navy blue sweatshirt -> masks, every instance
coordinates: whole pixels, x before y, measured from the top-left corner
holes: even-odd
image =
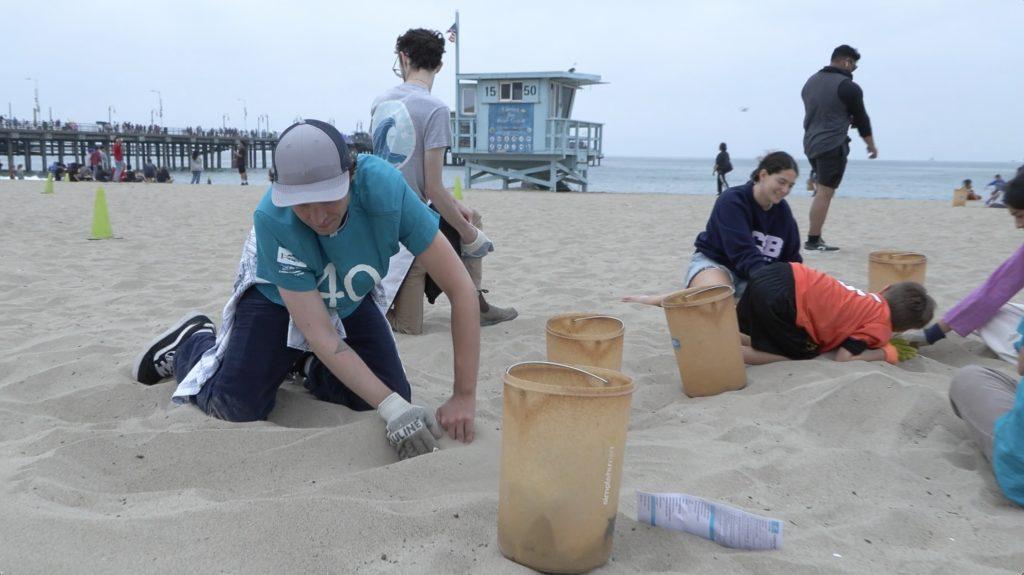
[[[773,261],[801,262],[799,229],[788,204],[785,200],[765,211],[756,201],[753,194],[753,180],[746,184],[728,189],[717,199],[707,224],[706,230],[698,235],[695,244],[698,251],[729,268],[741,279],[748,279],[754,271]]]

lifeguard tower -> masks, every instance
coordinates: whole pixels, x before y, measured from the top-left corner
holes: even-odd
[[[504,190],[512,183],[520,182],[551,190],[570,190],[569,184],[588,190],[588,166],[599,165],[602,158],[602,124],[571,119],[577,90],[584,86],[600,84],[600,76],[570,72],[533,72],[457,74],[457,109],[453,116],[453,160],[465,162],[467,188],[476,183],[500,180]]]

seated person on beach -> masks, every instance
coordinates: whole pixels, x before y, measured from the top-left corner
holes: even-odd
[[[982,199],[973,189],[971,179],[965,179],[961,188],[955,191],[963,193],[966,195],[966,200],[978,200]]]
[[[373,155],[361,155],[353,163],[341,133],[325,122],[310,119],[293,125],[280,136],[273,159],[278,180],[264,195],[253,216],[254,226],[246,241],[233,294],[224,309],[220,334],[216,334],[211,319],[193,311],[157,338],[134,362],[133,377],[148,386],[173,375],[178,382],[174,400],[192,403],[211,416],[230,421],[265,420],[273,408],[278,388],[292,369],[305,378],[305,387],[318,399],[347,406],[356,411],[376,409],[386,424],[386,435],[402,459],[433,451],[445,429],[452,438],[468,443],[473,439],[480,331],[476,291],[457,255],[438,230],[438,217],[418,199],[397,170]],[[451,324],[454,353],[454,387],[451,398],[433,413],[411,403],[411,390],[390,329],[379,303],[383,297],[380,283],[400,242],[420,257],[451,301]]]
[[[964,421],[972,437],[984,456],[990,463],[998,484],[1006,497],[1019,505],[1024,506],[1024,386],[1021,382],[1001,371],[978,365],[969,365],[959,370],[952,378],[949,394],[954,413]],[[1024,332],[1024,321],[1017,327],[1017,340],[1014,345],[1017,353],[1016,371],[1018,376],[1024,374],[1024,351],[1022,347]]]
[[[685,287],[699,287],[713,285],[727,285],[735,288],[735,298],[741,296],[751,275],[759,269],[773,262],[803,262],[800,252],[800,236],[797,224],[785,199],[797,180],[799,168],[791,155],[778,150],[765,156],[751,175],[751,180],[742,185],[728,189],[716,200],[705,230],[699,234],[695,242],[696,250],[692,257],[685,279]],[[624,296],[622,301],[660,306],[667,293],[658,295]]]
[[[166,166],[161,166],[157,171],[156,175],[156,179],[157,183],[172,183],[173,179],[168,170]]]
[[[890,342],[893,333],[922,327],[932,319],[935,303],[922,285],[914,282],[902,282],[888,286],[879,293],[867,293],[844,284],[831,276],[798,263],[777,263],[760,268],[751,278],[747,289],[737,306],[737,315],[741,334],[743,358],[747,364],[756,365],[791,359],[809,359],[836,349],[835,361],[856,360],[898,362],[898,352]]]
[[[942,339],[951,330],[964,337],[974,332],[1001,358],[1011,363],[1016,363],[1017,355],[1011,344],[1016,340],[1016,327],[1024,316],[1024,306],[1007,302],[1024,288],[1024,245],[1022,245],[981,284],[946,313],[938,322],[924,330],[907,333],[905,338],[913,344],[921,346],[933,344]],[[1017,229],[1024,229],[1024,175],[1019,174],[1005,185],[1003,199]]]
[[[994,180],[990,182],[986,187],[993,187],[989,197],[985,202],[988,207],[1001,208],[1006,207],[1003,198],[1006,182],[1002,178],[1000,174],[996,174]]]

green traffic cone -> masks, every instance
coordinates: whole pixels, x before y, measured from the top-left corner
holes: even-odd
[[[63,179],[64,182],[70,182],[70,176],[69,172],[65,172]]]
[[[91,239],[95,240],[108,239],[113,237],[104,190],[102,187],[98,187],[95,197]]]
[[[47,177],[44,187],[43,194],[53,194],[54,190],[53,176],[51,172]]]
[[[456,200],[462,200],[463,198],[461,177],[456,175],[454,186],[454,192],[453,194]]]

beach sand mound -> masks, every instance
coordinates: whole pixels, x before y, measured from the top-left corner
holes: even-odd
[[[518,320],[483,329],[476,441],[467,447],[446,439],[439,453],[399,463],[388,446],[378,417],[315,401],[300,385],[284,384],[269,422],[236,424],[210,419],[194,408],[171,406],[172,381],[148,387],[133,383],[129,368],[140,347],[188,309],[201,309],[216,320],[230,292],[238,258],[261,188],[171,185],[107,185],[106,193],[115,240],[88,241],[94,185],[57,183],[54,195],[41,195],[41,182],[0,182],[0,212],[3,216],[0,286],[0,573],[356,572],[528,573],[500,555],[496,542],[501,423],[501,374],[512,362],[544,358],[544,321],[559,312],[598,311],[621,316],[626,326],[624,370],[637,381],[612,560],[598,572],[919,573],[1005,573],[1024,568],[1024,512],[1003,498],[986,463],[949,407],[946,390],[955,368],[974,362],[1010,371],[974,338],[951,337],[902,365],[835,363],[826,358],[749,368],[747,389],[710,398],[683,397],[662,310],[617,302],[620,295],[678,289],[691,246],[713,203],[710,197],[467,191],[467,201],[480,210],[498,249],[486,259],[484,283],[494,304],[518,307]],[[837,199],[825,237],[843,251],[807,255],[808,263],[855,285],[866,285],[867,252],[891,247],[927,253],[929,284],[943,310],[965,295],[1020,244],[1003,210],[951,210],[946,203]],[[785,521],[785,548],[771,552],[738,552],[692,536],[645,526],[634,521],[636,489],[686,492]],[[447,302],[427,307],[425,335],[397,337],[417,402],[436,407],[450,394],[452,368]],[[791,201],[804,228],[807,200]]]

